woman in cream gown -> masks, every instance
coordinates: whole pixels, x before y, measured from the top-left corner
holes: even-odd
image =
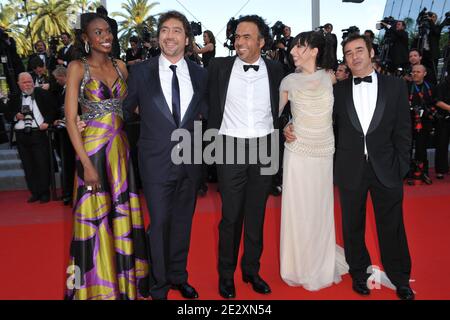
[[[331,53],[332,46],[327,43],[322,32],[306,32],[298,35],[294,40],[291,54],[298,72],[287,76],[280,85],[280,113],[289,100],[293,117],[293,129],[297,140],[285,145],[283,176],[283,187],[280,242],[280,262],[282,279],[290,286],[301,286],[310,291],[322,289],[340,281],[340,276],[348,271],[342,247],[336,246],[334,218],[333,175],[334,137],[332,123],[334,76],[326,70],[332,68],[333,61]]]

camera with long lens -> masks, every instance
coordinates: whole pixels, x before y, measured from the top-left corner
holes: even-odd
[[[193,36],[198,36],[202,35],[202,26],[200,22],[195,22],[193,21],[189,24],[191,25],[191,29],[193,34]]]
[[[392,27],[393,27],[396,25],[397,21],[391,16],[387,17],[386,17],[382,20],[376,24],[376,29],[379,30],[386,29],[386,27],[384,24],[388,25]]]
[[[351,35],[355,34],[359,34],[360,33],[360,29],[356,26],[351,26],[347,29],[340,30],[343,32],[342,39],[345,40]]]
[[[224,42],[224,47],[228,48],[231,51],[235,50],[234,44],[235,42],[236,31],[238,23],[237,20],[234,19],[234,17],[232,17],[227,24],[226,35],[227,39],[225,43]]]
[[[284,23],[280,21],[277,21],[271,29],[272,31],[272,35],[275,40],[275,41],[280,40],[283,35],[284,35],[284,31],[285,27],[286,27]]]
[[[32,129],[33,119],[33,114],[31,109],[29,105],[22,105],[21,112],[24,116],[24,120],[23,118],[24,124],[24,133],[28,134],[31,133]]]
[[[431,19],[432,13],[427,11],[427,9],[425,6],[422,11],[419,14],[416,21],[418,29],[420,34],[428,33],[428,32],[431,28]]]

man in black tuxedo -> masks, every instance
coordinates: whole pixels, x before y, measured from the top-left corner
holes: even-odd
[[[46,132],[49,126],[54,121],[56,113],[56,102],[52,95],[47,91],[40,88],[34,88],[33,79],[29,73],[20,73],[18,79],[18,85],[21,92],[10,99],[5,115],[7,119],[12,122],[12,128],[15,134],[17,143],[17,147],[25,173],[26,182],[31,195],[27,202],[32,203],[38,201],[45,203],[50,200],[49,185],[50,187],[50,155],[48,138]]]
[[[411,126],[407,87],[403,80],[378,74],[373,70],[371,60],[374,54],[370,41],[362,36],[351,36],[343,43],[344,59],[352,72],[353,78],[337,83],[334,89],[335,102],[334,107],[335,122],[337,129],[337,139],[335,169],[335,182],[339,189],[341,200],[345,254],[353,281],[353,290],[360,294],[367,296],[370,292],[367,286],[368,271],[371,261],[365,243],[365,224],[367,195],[370,190],[375,213],[382,262],[388,277],[396,287],[398,296],[402,299],[414,300],[414,294],[409,285],[411,262],[403,220],[403,179],[409,170],[411,141]]]
[[[201,176],[201,164],[188,163],[176,164],[170,153],[186,152],[185,142],[172,141],[171,135],[178,132],[187,133],[193,142],[195,122],[207,113],[206,89],[207,71],[184,58],[186,48],[191,38],[191,27],[185,16],[174,10],[161,15],[158,24],[158,35],[162,55],[131,67],[128,83],[128,96],[124,103],[124,114],[128,120],[138,105],[141,120],[140,135],[138,147],[139,168],[151,221],[148,233],[149,240],[151,273],[154,281],[150,290],[153,299],[166,299],[170,287],[179,290],[185,298],[193,299],[198,297],[196,290],[188,284],[187,262],[192,222],[196,201],[196,194]],[[201,153],[201,140],[198,144]]]
[[[34,45],[35,53],[31,54],[28,58],[27,71],[31,73],[32,69],[30,63],[33,59],[33,58],[38,57],[42,60],[47,70],[53,71],[55,69],[56,65],[56,61],[54,57],[48,54],[46,45],[44,41],[42,40],[38,40]]]
[[[369,39],[359,35],[352,35],[343,42],[344,58],[352,73],[353,77],[337,83],[334,88],[334,117],[336,129],[335,182],[339,189],[342,211],[344,246],[346,259],[353,282],[352,289],[360,295],[369,295],[370,291],[367,285],[368,272],[371,262],[365,243],[366,204],[368,192],[370,192],[375,213],[378,236],[382,262],[387,275],[396,288],[399,299],[412,300],[415,296],[409,285],[411,262],[403,220],[403,179],[409,170],[411,142],[411,126],[407,86],[401,79],[379,74],[374,71],[372,63],[374,53]],[[297,139],[289,126],[284,132],[288,141]]]
[[[64,33],[61,33],[61,40],[64,46],[58,51],[57,56],[57,63],[59,66],[63,66],[67,68],[69,63],[74,59],[75,52],[75,48],[72,44],[72,40],[70,34],[66,32],[62,32]]]
[[[278,129],[279,86],[284,74],[283,66],[279,63],[261,58],[261,50],[265,45],[269,36],[269,28],[261,17],[255,16],[245,16],[238,20],[235,44],[237,57],[216,58],[211,61],[208,69],[209,77],[208,82],[209,108],[208,128],[219,130],[216,138],[226,142],[223,152],[216,149],[216,154],[224,153],[224,157],[217,162],[218,183],[222,198],[222,219],[219,226],[219,294],[225,298],[235,298],[234,274],[237,263],[243,224],[245,219],[244,238],[244,251],[241,264],[244,282],[250,282],[256,292],[266,294],[271,292],[269,285],[259,276],[260,260],[263,248],[263,227],[266,203],[271,185],[273,175],[265,174],[261,171],[264,167],[259,156],[256,164],[249,161],[249,155],[256,155],[256,148],[260,149],[263,145],[272,143],[272,150],[278,150],[278,138],[272,139],[274,131]],[[236,152],[233,161],[224,161],[227,152],[231,153],[229,148],[245,149],[245,160],[243,164],[236,163]]]

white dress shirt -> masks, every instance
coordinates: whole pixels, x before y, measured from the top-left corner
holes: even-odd
[[[239,138],[257,138],[266,136],[270,134],[274,131],[272,114],[271,110],[270,89],[267,67],[264,61],[261,57],[253,65],[259,65],[259,70],[256,71],[252,68],[245,72],[243,66],[247,64],[237,56],[230,77],[224,112],[223,120],[218,134]]]
[[[35,120],[32,121],[32,128],[38,128],[44,121],[44,119],[36,103],[35,99],[32,99],[31,96],[26,97],[26,98],[22,96],[22,106],[25,105],[31,106],[29,107],[32,112]],[[20,130],[24,129],[25,125],[24,121],[20,120],[15,124],[14,129],[19,130]]]
[[[190,75],[189,70],[187,63],[184,58],[179,61],[175,64],[171,63],[162,53],[159,58],[159,72],[161,85],[164,96],[172,114],[172,82],[173,72],[170,68],[171,65],[177,65],[176,72],[178,78],[180,90],[180,99],[181,119],[182,121],[192,99],[194,93]]]
[[[361,82],[361,84],[357,85],[353,82],[353,99],[356,110],[364,135],[364,153],[367,158],[368,152],[367,150],[366,135],[373,117],[377,102],[378,90],[378,82],[377,75],[374,70],[370,75],[372,78],[372,83],[365,82]]]

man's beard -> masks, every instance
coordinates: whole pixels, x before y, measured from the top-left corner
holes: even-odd
[[[26,90],[23,90],[23,94],[24,93],[28,95],[32,95],[34,91],[34,88]]]

